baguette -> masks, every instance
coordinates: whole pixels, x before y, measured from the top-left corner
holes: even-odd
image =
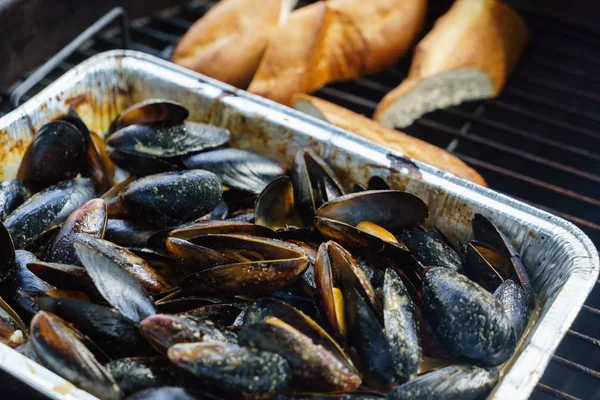
[[[245,88],[250,82],[260,62],[272,31],[276,26],[285,21],[295,4],[295,0],[223,0],[209,10],[204,16],[194,23],[181,39],[174,51],[172,61],[177,64],[238,87]]]
[[[387,126],[406,127],[426,112],[458,104],[464,101],[498,96],[504,86],[508,76],[525,47],[528,37],[528,29],[521,17],[512,9],[498,0],[456,0],[448,12],[437,20],[433,28],[417,45],[408,77],[381,100],[374,114],[374,119]]]
[[[420,31],[425,16],[426,0],[334,0],[326,2],[317,2],[292,12],[286,24],[274,30],[262,60],[248,90],[251,92],[287,105],[291,104],[292,95],[296,93],[309,93],[332,81],[352,79],[362,75],[384,69],[398,60],[404,55]]]
[[[401,153],[405,156],[434,166],[444,171],[450,172],[457,176],[483,186],[487,186],[485,181],[478,173],[455,156],[435,146],[396,130],[389,128],[361,115],[321,99],[304,94],[297,94],[292,97],[294,108],[356,134],[364,138],[388,147]]]

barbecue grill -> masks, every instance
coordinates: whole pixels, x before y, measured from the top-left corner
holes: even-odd
[[[578,225],[596,244],[600,244],[600,151],[596,150],[600,141],[600,75],[596,72],[599,65],[600,32],[584,27],[584,19],[579,23],[549,15],[546,10],[537,10],[516,2],[515,7],[524,16],[532,31],[531,42],[499,98],[474,102],[427,114],[405,130],[409,134],[451,151],[480,172],[491,188],[560,216]],[[123,47],[142,51],[167,59],[181,36],[193,22],[207,11],[217,1],[196,1],[161,10],[158,6],[152,11],[135,9],[136,14],[145,11],[147,15],[131,20],[122,8],[113,9],[40,67],[11,83],[0,99],[0,112],[5,113],[27,100],[78,63],[102,51]],[[598,283],[553,358],[532,396],[536,399],[580,399],[600,398],[600,285]],[[356,79],[350,82],[329,84],[315,95],[370,116],[381,98],[406,76],[411,61],[409,56],[399,64],[377,75]],[[2,396],[27,393],[27,398],[36,398],[21,383],[3,375]],[[450,1],[431,1],[425,33],[429,30],[434,20],[448,9]]]

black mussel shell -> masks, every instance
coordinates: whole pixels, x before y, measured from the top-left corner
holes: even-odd
[[[114,132],[119,129],[132,124],[165,123],[171,123],[175,124],[183,122],[189,115],[189,111],[181,104],[171,100],[156,98],[152,98],[136,103],[124,110],[114,119],[109,128],[109,134]]]
[[[432,329],[446,349],[455,354],[475,362],[487,365],[497,365],[507,360],[515,349],[516,342],[512,327],[501,303],[490,293],[464,276],[448,268],[438,267],[427,270],[423,285],[423,299],[422,303],[424,315]]]
[[[16,179],[12,179],[0,183],[0,221],[4,221],[10,213],[22,204],[31,196],[29,191],[22,182]]]
[[[187,377],[185,373],[170,362],[167,358],[155,356],[156,357],[132,357],[119,359],[109,362],[106,366],[118,385],[124,393],[129,394],[150,388],[158,387],[166,385],[178,386],[182,385]]]
[[[482,243],[475,241],[471,241],[466,244],[465,255],[465,259],[466,273],[468,277],[489,291],[493,292],[503,283],[504,279],[501,272],[504,268],[497,268],[498,263],[493,261],[499,261],[507,266],[509,261],[502,255],[498,253],[493,249]]]
[[[16,248],[21,248],[27,240],[38,236],[49,227],[61,223],[76,209],[87,201],[95,197],[95,189],[91,180],[86,178],[77,178],[72,180],[61,182],[47,188],[33,196],[11,213],[4,222],[14,241]]]
[[[530,312],[525,294],[521,287],[512,280],[507,280],[498,287],[494,293],[494,296],[500,301],[510,321],[515,333],[517,340],[519,339],[526,329],[530,316]]]
[[[87,135],[76,126],[66,121],[57,120],[44,125],[39,129],[25,153],[21,162],[17,176],[32,192],[37,192],[67,179],[73,178],[81,171],[87,154],[90,141],[88,130]]]
[[[293,187],[290,178],[286,176],[281,176],[268,184],[258,197],[255,204],[255,224],[267,227],[274,230],[283,229],[287,229],[291,227],[301,227],[303,224],[299,213],[295,203]]]
[[[220,179],[213,173],[201,170],[188,170],[152,175],[139,179],[131,183],[120,192],[120,197],[131,212],[139,218],[149,223],[166,227],[175,226],[192,221],[203,216],[215,208],[219,203],[222,192],[222,185]]]
[[[444,399],[463,400],[472,400],[483,399],[489,393],[496,383],[498,379],[498,371],[494,369],[485,369],[477,366],[461,365],[453,365],[420,376],[398,387],[387,395],[387,399],[392,400],[403,400],[407,399],[416,400]]]
[[[180,165],[172,160],[167,160],[151,155],[124,152],[110,148],[106,148],[111,161],[124,170],[136,176],[146,176],[183,169]]]
[[[424,266],[433,266],[449,268],[463,274],[465,270],[461,256],[455,252],[453,248],[447,245],[440,240],[419,229],[413,229],[405,232],[400,236],[404,244]]]
[[[154,226],[144,222],[120,219],[111,219],[113,218],[107,220],[106,229],[104,235],[104,239],[124,247],[133,247],[142,248],[148,246],[148,239],[159,229]]]
[[[188,388],[164,386],[162,387],[150,388],[133,394],[126,399],[128,400],[222,400],[221,398],[203,391],[195,391]]]
[[[79,291],[85,293],[95,300],[103,300],[102,296],[97,290],[93,282],[83,267],[72,265],[55,263],[41,262],[29,262],[27,267],[33,274],[44,281],[61,289]]]
[[[192,169],[201,169],[210,171],[220,177],[224,185],[234,188],[258,194],[272,181],[285,173],[284,168],[277,162],[271,159],[250,151],[232,148],[227,148],[196,154],[183,159],[183,162],[186,167]]]

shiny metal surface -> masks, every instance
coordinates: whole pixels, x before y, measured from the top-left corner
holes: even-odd
[[[526,399],[541,376],[553,353],[581,308],[586,297],[598,279],[598,254],[590,240],[571,223],[521,202],[462,180],[424,164],[405,159],[399,154],[288,108],[257,97],[142,53],[130,51],[112,51],[92,58],[70,71],[23,106],[0,119],[0,179],[14,178],[21,157],[34,132],[42,125],[73,106],[92,130],[104,131],[117,113],[132,103],[151,97],[163,97],[181,102],[191,111],[190,119],[224,126],[232,131],[234,146],[251,149],[274,158],[289,162],[298,149],[312,147],[325,157],[346,183],[365,183],[372,174],[385,178],[391,186],[411,192],[421,197],[430,207],[431,213],[427,222],[464,239],[470,237],[470,221],[474,212],[481,212],[490,217],[517,246],[530,275],[538,298],[539,318],[527,335],[514,360],[490,398],[497,399]],[[93,398],[5,346],[0,346],[0,367],[58,399],[79,398]]]

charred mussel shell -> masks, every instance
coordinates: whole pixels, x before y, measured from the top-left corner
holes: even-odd
[[[16,248],[20,248],[25,244],[26,240],[36,237],[49,227],[61,223],[76,209],[87,201],[95,197],[95,189],[91,180],[86,178],[75,178],[75,179],[61,182],[47,188],[33,196],[11,213],[4,222],[14,241]]]
[[[122,200],[133,214],[149,223],[166,227],[179,225],[199,218],[211,211],[219,204],[222,192],[222,184],[218,177],[211,172],[199,170],[170,172],[147,176],[131,183],[119,193]]]
[[[197,154],[184,158],[183,162],[186,167],[192,169],[201,169],[213,172],[222,180],[223,184],[233,188],[253,193],[258,194],[272,181],[279,176],[283,175],[285,171],[281,164],[273,160],[253,152],[245,150],[233,148],[225,148]]]
[[[190,122],[178,125],[166,124],[148,124],[142,125],[136,124],[125,127],[112,134],[106,141],[107,145],[121,153],[130,154],[138,154],[160,158],[178,157],[213,149],[224,145],[230,140],[230,133],[227,129],[205,124]]]
[[[484,398],[489,393],[496,383],[498,379],[498,371],[494,369],[485,369],[477,366],[461,365],[453,365],[427,373],[400,386],[388,394],[387,399],[392,400],[402,400],[406,399],[417,400],[440,399],[450,399],[473,400]]]
[[[37,192],[65,180],[75,177],[81,170],[90,144],[89,131],[82,132],[78,126],[63,120],[57,120],[44,125],[39,129],[25,153],[21,162],[17,176],[32,192]]]
[[[513,352],[516,346],[516,342],[511,325],[502,305],[492,294],[462,275],[451,269],[440,267],[428,269],[423,284],[423,298],[422,302],[423,312],[430,326],[444,347],[450,352],[475,362],[487,365],[497,365],[507,360]]]
[[[290,367],[284,358],[275,353],[244,348],[232,343],[212,342],[210,343],[191,343],[175,345],[168,350],[169,359],[175,364],[200,378],[210,388],[214,388],[221,392],[240,395],[241,394],[272,394],[280,392],[287,388],[291,379]]]
[[[137,103],[129,107],[123,111],[114,119],[109,128],[109,134],[110,134],[124,127],[132,124],[167,123],[182,123],[189,115],[189,111],[182,105],[174,101],[165,99],[152,98]]]
[[[22,182],[16,179],[12,179],[0,183],[0,221],[4,221],[8,215],[27,200],[31,195],[28,189],[24,186]]]
[[[294,188],[294,194],[305,225],[308,226],[312,225],[312,219],[317,209],[324,203],[332,200],[344,194],[343,187],[334,173],[321,157],[311,150],[298,151],[295,158],[291,176]]]

